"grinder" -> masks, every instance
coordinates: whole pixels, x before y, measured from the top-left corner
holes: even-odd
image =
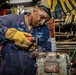
[[[38,37],[32,37],[28,36],[27,39],[32,42],[36,42],[36,50],[36,52],[38,48],[37,47],[38,47],[38,43],[39,39]]]
[[[31,57],[33,58],[37,57],[39,53],[38,50],[38,46],[39,38],[37,37],[27,37],[28,40],[32,42],[35,42],[36,43],[35,48],[35,50],[32,50],[30,54]]]
[[[27,36],[27,39],[32,42],[35,42],[35,37],[33,37]]]

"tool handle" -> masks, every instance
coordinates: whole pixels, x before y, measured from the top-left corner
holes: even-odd
[[[30,41],[32,41],[32,37],[28,36],[27,35],[27,39]]]
[[[35,37],[27,36],[27,39],[31,42],[36,42],[36,41]]]

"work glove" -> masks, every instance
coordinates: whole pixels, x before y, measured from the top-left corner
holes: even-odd
[[[12,40],[16,43],[14,44],[20,47],[27,48],[32,44],[32,42],[27,39],[27,36],[31,36],[32,38],[32,35],[26,32],[23,32],[18,30],[14,28],[10,28],[6,31],[5,36],[5,38],[9,40]]]
[[[34,41],[29,47],[29,51],[35,51],[36,49],[36,43]]]

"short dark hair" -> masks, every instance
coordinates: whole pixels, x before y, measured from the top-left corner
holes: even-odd
[[[36,5],[40,8],[43,9],[51,18],[51,15],[50,8],[47,7],[43,5],[42,6],[40,0],[39,3],[38,1]]]
[[[39,5],[38,7],[42,9],[51,17],[51,13],[49,8],[43,5]]]

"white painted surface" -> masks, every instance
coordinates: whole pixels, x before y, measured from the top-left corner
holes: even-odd
[[[10,4],[19,3],[28,2],[32,2],[32,0],[10,0]]]

